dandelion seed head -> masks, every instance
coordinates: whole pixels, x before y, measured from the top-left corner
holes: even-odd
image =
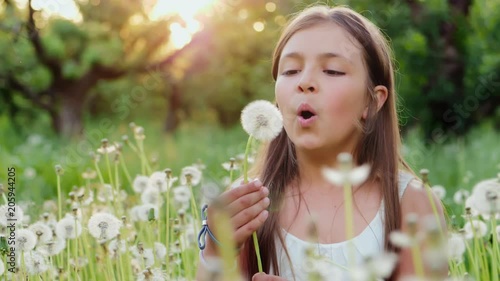
[[[407,234],[400,231],[392,231],[389,236],[389,239],[392,244],[397,247],[406,248],[410,247],[413,245],[413,241],[412,237]]]
[[[183,186],[179,186],[173,189],[173,197],[176,202],[179,203],[183,204],[184,203],[189,203],[191,197],[191,193],[190,189],[186,186],[182,185]]]
[[[188,167],[184,167],[181,171],[180,179],[180,183],[183,185],[188,185],[189,182],[193,187],[197,185],[201,182],[202,174],[201,170],[193,166],[186,166]]]
[[[432,192],[441,200],[443,200],[445,198],[446,194],[446,189],[441,185],[436,185],[431,187]]]
[[[113,215],[109,213],[96,213],[91,216],[88,222],[88,226],[89,232],[93,237],[102,241],[106,241],[115,238],[119,233],[120,229],[122,225],[122,221],[117,218]]]
[[[160,171],[155,171],[157,172],[152,173],[148,180],[150,189],[151,188],[155,189],[159,192],[164,193],[162,192],[167,192],[170,187],[172,186],[167,183],[167,177],[165,173]]]
[[[466,239],[470,239],[474,238],[474,236],[478,238],[481,238],[487,235],[488,231],[488,228],[485,222],[478,220],[471,220],[473,221],[466,222],[463,228],[464,234]]]
[[[164,202],[163,198],[157,188],[152,187],[151,186],[146,189],[146,191],[145,189],[141,195],[141,200],[143,204],[151,204],[160,207],[162,206]]]
[[[470,196],[470,192],[467,190],[463,189],[460,189],[454,194],[453,198],[454,202],[458,205],[464,204],[465,200]]]
[[[137,175],[134,180],[132,185],[133,189],[136,193],[142,193],[149,185],[149,177],[142,175]]]
[[[17,251],[29,251],[33,250],[36,245],[37,241],[37,237],[31,230],[27,229],[18,229],[20,230],[16,230],[16,234],[15,238],[16,240],[15,247]]]
[[[24,214],[23,210],[19,205],[15,205],[11,207],[8,207],[7,205],[4,205],[0,206],[0,225],[4,227],[7,227],[10,222],[13,222],[7,220],[14,220],[18,222],[18,223],[23,221]],[[13,213],[12,210],[16,210]]]
[[[29,226],[29,230],[31,230],[37,236],[37,240],[39,244],[45,243],[51,240],[53,236],[53,234],[52,230],[46,223],[42,222],[37,222]]]
[[[283,118],[278,108],[269,101],[261,100],[250,102],[242,111],[241,116],[241,122],[244,130],[252,137],[260,141],[272,141],[282,131],[283,125]]]
[[[484,215],[490,215],[495,213],[500,212],[500,183],[499,179],[495,178],[496,179],[485,180],[478,183],[474,186],[471,196],[471,207],[477,210],[480,214]]]
[[[163,281],[167,280],[167,276],[166,272],[159,268],[157,268],[151,269],[149,268],[145,270],[138,274],[137,281]]]
[[[5,266],[2,260],[0,260],[0,276],[2,276],[5,272]]]
[[[396,266],[398,259],[398,255],[394,253],[385,252],[371,259],[370,259],[367,265],[372,275],[378,278],[384,279],[390,277]]]
[[[63,250],[66,248],[66,240],[58,237],[54,237],[52,240],[45,243],[37,246],[37,250],[41,253],[46,256],[53,256],[58,254]]]
[[[159,212],[159,211],[158,207],[152,204],[145,204],[137,206],[137,209],[134,210],[135,214],[132,215],[132,212],[131,215],[136,217],[133,217],[140,221],[149,221],[149,214],[151,209],[153,209],[155,219],[156,218],[158,218]]]
[[[447,242],[447,252],[448,258],[455,260],[455,261],[459,262],[463,260],[463,254],[465,253],[466,247],[465,241],[463,236],[459,234],[455,233],[452,233],[449,237]]]
[[[49,269],[49,267],[47,263],[46,258],[42,253],[35,251],[30,251],[32,252],[26,253],[24,259],[25,265],[27,270],[30,275],[38,275],[43,273]]]
[[[82,231],[82,227],[80,221],[76,220],[73,218],[69,216],[62,218],[57,224],[56,227],[56,231],[57,237],[59,237],[63,239],[74,239],[80,236]]]
[[[167,252],[167,249],[165,245],[159,242],[155,242],[154,245],[154,253],[155,255],[159,260],[163,260],[166,256]]]

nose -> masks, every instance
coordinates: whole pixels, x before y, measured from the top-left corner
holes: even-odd
[[[302,93],[315,93],[318,91],[318,87],[312,75],[304,72],[297,86],[299,92]]]

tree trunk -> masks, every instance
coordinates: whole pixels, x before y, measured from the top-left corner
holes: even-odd
[[[178,110],[181,106],[181,91],[178,84],[175,82],[171,82],[171,91],[167,98],[167,115],[165,123],[165,132],[173,132],[178,126],[180,121],[178,114],[179,114]]]
[[[56,132],[64,137],[68,138],[81,136],[83,132],[83,112],[84,100],[85,94],[67,92],[60,95],[60,106],[59,110],[56,115],[52,116],[56,120],[53,120],[53,124],[55,124],[55,128]]]

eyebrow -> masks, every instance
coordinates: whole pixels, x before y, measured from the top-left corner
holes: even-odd
[[[322,53],[317,56],[319,60],[322,60],[332,58],[341,58],[346,60],[350,62],[350,60],[344,56],[337,53],[329,52],[325,52],[327,53]],[[303,59],[304,55],[298,52],[291,52],[286,54],[281,58],[285,59],[286,58],[290,58]]]

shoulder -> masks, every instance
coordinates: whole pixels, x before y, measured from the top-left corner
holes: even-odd
[[[444,223],[444,212],[443,208],[442,203],[438,197],[434,195],[434,193],[427,188],[424,188],[422,182],[416,179],[412,179],[408,184],[402,196],[401,201],[401,205],[403,224],[404,225],[405,218],[410,214],[416,214],[420,219],[420,221],[430,215],[436,216],[436,215],[440,218],[442,226]]]

